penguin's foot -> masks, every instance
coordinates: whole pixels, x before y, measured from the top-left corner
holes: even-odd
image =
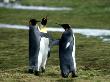
[[[34,75],[39,76],[40,75],[40,71],[35,71]]]
[[[42,66],[41,68],[41,72],[44,73],[45,73],[45,70]]]
[[[28,72],[28,73],[32,74],[33,73],[33,69],[29,69]]]
[[[77,77],[79,77],[74,73],[72,73],[72,78]]]
[[[68,78],[68,75],[70,74],[66,74],[62,73],[62,77],[64,78]]]

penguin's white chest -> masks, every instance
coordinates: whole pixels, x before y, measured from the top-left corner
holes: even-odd
[[[49,43],[49,39],[44,37],[42,37],[40,43],[40,51],[41,53],[46,55],[48,53]]]

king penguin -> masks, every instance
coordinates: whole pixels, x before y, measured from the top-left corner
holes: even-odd
[[[37,22],[41,22],[39,21],[34,20],[36,19],[31,19],[29,23],[30,23],[29,28],[29,70],[28,71],[29,73],[33,73],[33,71],[35,75],[39,76],[40,75],[40,71],[41,69],[44,73],[45,69],[45,67],[47,59],[48,50],[49,40],[45,37],[47,37],[47,34],[43,32],[40,32],[39,27],[37,24]]]
[[[28,72],[31,73],[32,73],[36,70],[38,66],[37,67],[38,62],[37,64],[38,60],[37,59],[39,53],[40,45],[39,46],[41,37],[40,35],[40,31],[39,33],[37,22],[41,22],[40,21],[36,21],[36,19],[31,19],[29,22],[29,68]]]
[[[63,27],[65,31],[63,33],[59,42],[59,53],[60,65],[61,73],[62,77],[67,78],[70,72],[71,74],[72,72],[72,77],[77,77],[76,72],[76,67],[75,52],[75,37],[71,28],[69,24],[58,24]]]
[[[49,38],[47,32],[46,23],[47,25],[47,18],[42,18],[40,27],[39,28],[40,33],[41,33],[45,34],[41,37],[39,45],[40,45],[39,49],[38,60],[38,68],[36,72],[35,71],[35,75],[40,75],[38,74],[41,69],[42,74],[44,71],[45,73],[45,67],[47,60],[49,48]]]

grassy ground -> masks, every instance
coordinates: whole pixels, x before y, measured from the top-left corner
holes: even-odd
[[[22,10],[8,9],[0,8],[0,23],[18,24],[22,24],[27,25],[30,18],[33,18],[40,19],[45,16],[48,15],[48,26],[58,26],[54,23],[68,23],[77,28],[79,27],[82,28],[98,28],[109,29],[110,27],[110,19],[109,21],[110,15],[110,1],[108,0],[77,0],[46,0],[23,0],[20,2],[24,5],[35,5],[52,6],[64,6],[73,8],[73,10],[71,11],[40,11],[26,10]]]
[[[2,29],[4,28],[0,29],[0,69],[0,82],[109,82],[110,80],[110,60],[109,56],[110,50],[110,44],[106,43],[104,43],[99,39],[94,37],[88,38],[87,38],[84,36],[77,34],[76,35],[76,53],[77,69],[78,77],[73,79],[70,77],[67,79],[63,79],[60,75],[59,63],[58,52],[58,48],[57,46],[52,48],[52,50],[50,58],[48,60],[46,67],[46,73],[43,74],[39,77],[32,74],[30,74],[26,73],[28,66],[28,39],[27,34],[28,36],[28,31],[24,30],[8,29]],[[51,33],[54,38],[59,38],[61,34],[61,33]]]

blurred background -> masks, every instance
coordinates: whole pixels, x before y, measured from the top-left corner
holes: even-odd
[[[71,10],[53,11],[47,11],[27,10],[13,9],[12,7],[12,9],[8,7],[8,8],[1,7],[0,10],[0,23],[17,24],[21,24],[26,25],[28,20],[31,18],[33,18],[40,19],[46,15],[48,15],[49,20],[48,21],[48,25],[52,26],[56,26],[55,25],[56,22],[63,23],[68,23],[76,27],[85,28],[91,27],[92,28],[100,28],[109,29],[110,23],[109,24],[110,12],[110,1],[108,0],[92,0],[94,1],[88,0],[67,0],[69,1],[65,0],[0,0],[0,2],[4,4],[6,7],[9,4],[16,5],[17,7],[17,4],[27,6],[38,6],[59,7],[67,7],[71,8]]]

